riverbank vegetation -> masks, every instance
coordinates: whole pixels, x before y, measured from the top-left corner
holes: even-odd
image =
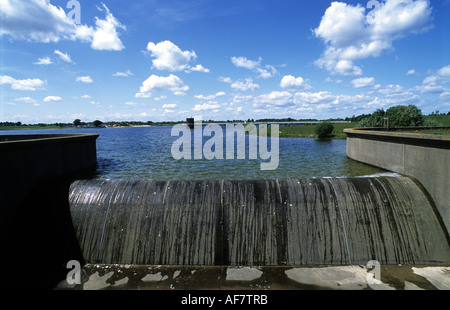
[[[279,136],[285,138],[319,138],[317,131],[316,133],[316,128],[320,123],[317,125],[306,125],[298,126],[300,125],[284,126],[280,126],[279,131],[280,131]],[[358,122],[353,122],[349,123],[337,123],[333,124],[333,129],[331,134],[326,134],[327,138],[338,139],[346,139],[346,134],[344,133],[344,129],[349,128],[354,128],[358,126]],[[268,136],[270,136],[270,127],[268,131]]]
[[[300,119],[286,118],[278,119],[274,118],[242,120],[238,119],[222,121],[208,120],[204,120],[204,123],[256,123],[260,122],[273,123],[280,123],[280,137],[311,138],[318,138],[320,133],[318,129],[323,122],[332,124],[332,131],[325,134],[328,138],[339,139],[345,139],[346,135],[343,129],[350,128],[379,127],[408,127],[412,126],[433,127],[450,127],[450,112],[446,113],[434,112],[428,115],[423,115],[420,109],[413,105],[407,106],[397,106],[389,108],[385,111],[380,109],[371,114],[364,114],[350,117],[324,120],[319,122],[319,124],[306,124],[309,122],[317,122],[320,120],[314,119]],[[85,128],[120,127],[139,126],[172,126],[182,123],[186,120],[157,122],[149,121],[114,121],[104,122],[97,120],[90,122],[84,122],[78,118],[70,123],[57,123],[47,124],[43,123],[35,124],[23,124],[20,122],[0,122],[0,130],[46,129]],[[401,130],[405,132],[409,132],[450,135],[450,129],[422,129],[418,130],[414,128],[410,130]],[[296,124],[281,124],[288,122],[304,122],[304,125]],[[345,121],[348,123],[339,123]]]
[[[442,128],[450,126],[450,112],[446,114],[438,111],[434,112],[427,116],[423,115],[420,109],[413,105],[407,106],[395,106],[390,108],[385,111],[381,109],[377,110],[372,114],[368,115],[359,122],[358,126],[363,128],[368,127],[381,127],[402,132],[419,133],[427,134],[448,135],[450,134],[450,128]],[[419,129],[413,127],[415,127],[422,127]],[[402,128],[400,129],[394,129],[396,128]]]
[[[316,125],[305,125],[301,126],[280,126],[280,137],[310,138],[318,138],[318,134],[316,132]],[[344,129],[351,128],[364,128],[364,122],[362,122],[363,118],[354,117],[352,123],[333,123],[333,131],[329,137],[335,139],[346,139],[346,134],[344,133]],[[450,127],[450,115],[435,113],[429,115],[423,116],[423,127]],[[411,130],[403,129],[402,132],[442,135],[450,135],[450,128],[439,128],[421,129],[411,128]],[[404,126],[390,125],[390,127],[411,127],[409,126]],[[370,126],[373,127],[383,127],[383,123],[381,121],[381,126]],[[369,117],[372,115],[367,115],[364,117]],[[269,130],[268,136],[270,134]]]

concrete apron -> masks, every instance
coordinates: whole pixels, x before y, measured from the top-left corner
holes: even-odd
[[[59,290],[450,290],[450,266],[443,267],[416,265],[380,265],[379,279],[373,277],[374,273],[365,266],[301,267],[299,268],[286,266],[256,267],[198,266],[166,266],[103,264],[87,264],[81,270],[81,284],[70,284],[65,280],[60,282],[54,289]]]

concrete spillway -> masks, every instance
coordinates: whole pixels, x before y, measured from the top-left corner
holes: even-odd
[[[85,260],[92,263],[117,264],[266,266],[289,265],[334,265],[365,264],[373,258],[383,264],[450,264],[450,248],[447,233],[428,196],[418,182],[406,177],[360,178],[266,180],[168,181],[144,180],[135,181],[113,180],[92,180],[76,181],[71,185],[69,198],[73,223]]]

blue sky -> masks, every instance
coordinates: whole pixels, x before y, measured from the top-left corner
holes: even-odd
[[[450,111],[450,1],[423,0],[350,1],[238,0],[174,0],[166,1],[78,0],[0,0],[0,89],[0,121],[20,121],[24,123],[40,123],[71,122],[75,119],[111,121],[132,120],[148,121],[183,120],[187,117],[201,117],[205,120],[280,118],[284,117],[325,119],[371,113],[377,109],[398,105],[416,104],[425,113]]]

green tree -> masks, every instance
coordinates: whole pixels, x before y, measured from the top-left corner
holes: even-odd
[[[315,129],[315,133],[317,134],[319,139],[327,138],[331,136],[333,132],[334,128],[333,124],[329,122],[322,122],[318,124],[317,124]]]
[[[386,117],[389,118],[390,126],[397,127],[422,126],[424,123],[424,118],[422,114],[421,110],[414,105],[403,106],[399,105],[400,106],[396,106],[389,108],[386,112]]]
[[[379,109],[375,111],[375,112],[368,116],[362,119],[359,124],[360,127],[383,127],[384,118],[386,113],[383,109]]]
[[[93,124],[95,127],[99,127],[104,123],[99,120],[95,120],[93,123]]]
[[[414,105],[410,105],[406,106],[399,105],[390,108],[385,112],[381,109],[376,110],[374,113],[362,119],[358,126],[363,127],[383,127],[385,118],[389,119],[389,127],[400,127],[419,126],[423,126],[425,120],[422,114],[421,110]]]
[[[81,120],[79,119],[75,119],[73,122],[74,126],[76,126],[76,127],[81,125]]]

